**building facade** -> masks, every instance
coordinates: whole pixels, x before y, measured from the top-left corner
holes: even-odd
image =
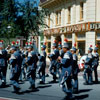
[[[52,51],[52,47],[51,49],[54,39],[55,41],[56,39],[57,43],[61,41],[62,45],[64,41],[64,38],[66,38],[68,39],[68,43],[70,46],[70,47],[76,44],[76,47],[79,48],[79,49],[82,54],[87,53],[89,47],[91,44],[94,48],[97,43],[100,51],[100,8],[99,3],[100,5],[100,0],[39,0],[41,1],[40,5],[42,8],[46,8],[49,9],[50,13],[46,19],[46,24],[50,27],[44,29],[44,40],[47,44],[47,52],[51,52]]]

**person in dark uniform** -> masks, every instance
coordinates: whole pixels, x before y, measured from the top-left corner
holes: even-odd
[[[98,47],[97,46],[94,48],[93,59],[93,68],[95,79],[95,83],[98,83],[98,74],[97,70],[99,63],[99,55],[97,51],[98,51]]]
[[[29,89],[33,90],[36,89],[35,85],[36,71],[38,58],[37,53],[34,51],[33,46],[28,46],[28,57],[26,63],[28,67],[27,68],[27,79],[29,80],[30,84],[31,85]]]
[[[59,51],[59,55],[62,59],[64,55],[64,52],[62,48],[61,42],[59,42],[58,47]]]
[[[38,72],[40,80],[40,84],[45,84],[45,75],[46,61],[46,55],[45,48],[46,50],[46,45],[44,45],[41,47],[41,51],[42,50],[40,55],[39,58],[39,63]]]
[[[93,56],[92,54],[93,48],[92,50],[91,45],[88,50],[87,59],[86,57],[84,68],[84,76],[83,74],[84,80],[85,80],[84,85],[90,84],[90,85],[93,83],[92,80],[93,82],[92,78],[93,80],[92,75],[92,66],[93,62],[92,64],[93,60]]]
[[[78,74],[79,70],[78,65],[78,58],[76,54],[76,50],[78,50],[74,47],[72,47],[71,50],[72,55],[73,59],[72,66],[72,72],[73,86],[73,93],[78,93]]]
[[[57,44],[55,43],[53,43],[53,53],[49,55],[49,57],[51,61],[49,68],[50,74],[53,75],[53,81],[50,81],[54,83],[55,83],[57,78],[56,74],[57,76],[57,68],[58,60],[57,62],[59,55],[59,50],[57,48]]]
[[[16,46],[16,52],[20,54],[21,58],[21,62],[23,61],[22,52],[20,49],[19,41],[16,41],[15,48]],[[23,69],[22,67],[23,67],[21,63],[21,68],[20,74],[19,81],[22,82],[22,77],[21,77]]]
[[[4,48],[3,51],[2,51],[5,62],[5,66],[3,74],[3,79],[4,77],[3,81],[4,79],[3,85],[6,85],[6,78],[7,70],[8,62],[7,64],[8,58],[8,54],[6,50]]]
[[[26,79],[26,71],[27,67],[26,63],[28,55],[27,47],[24,47],[24,51],[22,53],[22,64],[21,69],[20,80]]]
[[[73,59],[72,58],[72,54],[69,50],[69,47],[67,43],[64,43],[63,48],[64,53],[65,53],[63,58],[59,58],[59,60],[61,60],[62,69],[61,76],[60,86],[62,89],[67,95],[69,99],[72,99],[73,98],[72,91],[72,80],[71,76],[72,72],[72,63]]]
[[[7,56],[7,52],[4,48],[3,45],[3,41],[1,39],[0,44],[0,78],[2,81],[1,87],[5,87],[6,83],[6,79],[7,67],[7,59],[8,61]]]
[[[26,75],[27,67],[26,60],[27,62],[28,52],[27,50],[28,46],[28,41],[27,43],[26,41],[25,46],[21,51],[22,55],[22,64],[21,68],[20,81],[22,80],[23,82],[23,79],[26,80]]]
[[[58,47],[59,52],[59,56],[58,59],[59,57],[63,58],[64,54],[64,52],[62,48],[61,42],[59,42]],[[59,59],[58,60],[57,72],[59,76],[59,80],[61,76],[61,63]]]
[[[9,60],[10,65],[12,66],[11,69],[11,75],[10,79],[14,89],[15,94],[16,93],[18,93],[20,89],[19,83],[18,82],[21,70],[21,64],[22,62],[21,55],[18,51],[17,53],[17,50],[15,46],[12,46],[11,49],[11,54],[12,54]]]

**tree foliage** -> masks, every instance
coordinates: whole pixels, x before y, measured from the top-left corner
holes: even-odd
[[[17,6],[15,6],[15,4],[14,0],[3,0],[3,2],[1,4],[1,8],[2,10],[0,12],[0,23],[1,21],[0,26],[0,37],[3,37],[8,39],[12,37],[15,37],[17,33],[16,32],[17,27],[19,27],[15,24],[17,17]]]
[[[26,1],[22,3],[16,2],[13,0],[0,0],[0,37],[5,37],[9,39],[9,38],[19,36],[24,36],[26,39],[30,34],[33,35],[40,35],[40,26],[47,27],[47,26],[44,21],[44,19],[48,14],[49,13],[48,10],[44,9],[39,9],[36,5],[35,7],[36,2],[32,2],[29,0]]]

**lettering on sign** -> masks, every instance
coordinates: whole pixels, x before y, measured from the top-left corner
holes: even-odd
[[[61,27],[63,28],[60,28],[59,32],[60,34],[65,33],[67,32],[67,28],[65,27]]]
[[[96,30],[100,29],[100,23],[94,23],[96,22],[92,23],[94,22],[91,22],[87,23],[79,24],[68,26],[58,28],[50,29],[44,31],[44,35],[58,34],[67,33],[80,32],[85,31]]]
[[[54,34],[56,34],[60,32],[60,29],[58,28],[56,29],[54,29]]]
[[[100,23],[90,23],[90,30],[96,30],[100,29]]]

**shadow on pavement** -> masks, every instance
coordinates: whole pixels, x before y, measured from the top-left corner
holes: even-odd
[[[59,81],[53,82],[55,81],[50,81],[47,83],[45,84],[54,84],[59,83]]]
[[[84,94],[84,95],[75,96],[74,100],[79,100],[84,99],[89,97],[89,95],[88,94]]]
[[[98,84],[100,84],[100,81],[97,82],[93,81],[93,85]]]
[[[53,86],[51,85],[47,85],[43,86],[39,86],[36,88],[47,88]]]
[[[37,88],[33,90],[28,90],[22,91],[16,94],[21,95],[22,95],[34,92],[38,92],[40,90]]]
[[[10,85],[6,85],[4,86],[0,86],[0,88],[6,88],[10,87]]]
[[[88,92],[92,90],[93,89],[82,89],[78,91],[78,95],[79,93]]]
[[[65,97],[61,100],[81,100],[89,97],[89,95],[87,94],[82,95],[76,96],[71,99],[68,98],[68,96]]]

